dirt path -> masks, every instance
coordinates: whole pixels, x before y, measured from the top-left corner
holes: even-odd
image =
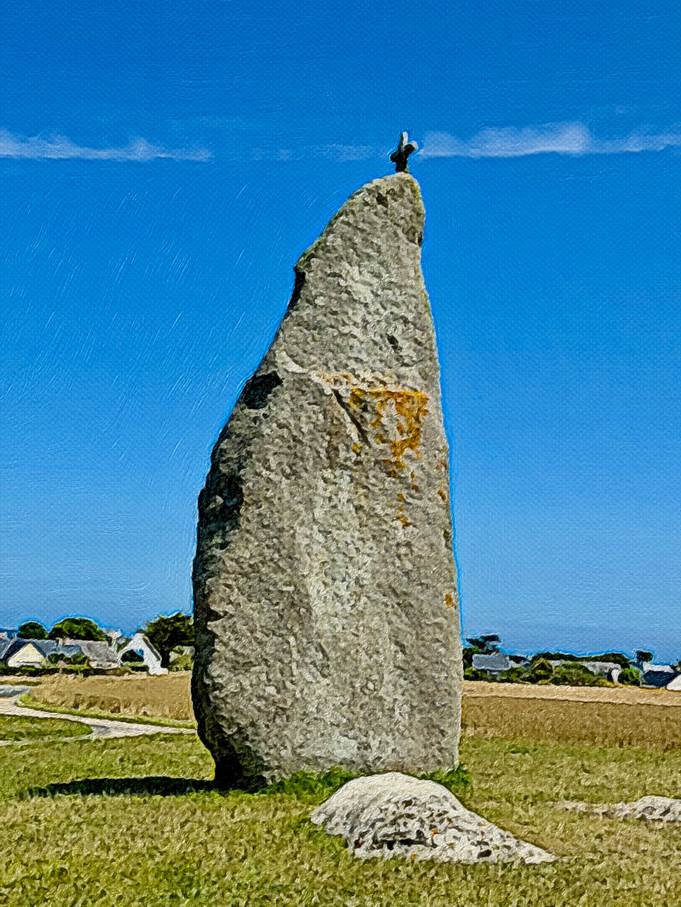
[[[103,738],[117,738],[159,734],[190,734],[195,732],[190,729],[148,724],[118,721],[110,719],[93,718],[34,709],[20,705],[18,699],[23,693],[29,691],[28,687],[0,687],[0,716],[28,717],[38,719],[54,719],[70,721],[86,725],[91,729],[89,734],[72,737],[48,738],[38,738],[27,741],[0,741],[0,745],[11,745],[42,742],[47,739],[57,739],[61,742],[67,740],[89,740]]]

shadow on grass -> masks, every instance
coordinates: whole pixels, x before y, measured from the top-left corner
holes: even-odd
[[[267,795],[287,795],[303,801],[321,802],[349,781],[359,776],[340,767],[335,767],[321,773],[303,771],[295,773],[287,778],[267,784],[242,779],[228,787],[216,780],[174,777],[165,775],[121,778],[96,778],[54,783],[26,790],[24,796],[29,798],[62,795],[147,796],[177,796],[200,792],[213,792],[221,794],[236,792],[258,796]],[[471,781],[464,766],[448,772],[437,772],[419,777],[440,783],[453,793],[458,794],[465,790]]]
[[[49,797],[61,794],[68,795],[145,796],[151,795],[174,796],[198,792],[219,791],[213,780],[161,776],[155,776],[120,778],[99,778],[76,780],[70,782],[54,783],[41,788],[31,788],[26,791],[26,797]]]

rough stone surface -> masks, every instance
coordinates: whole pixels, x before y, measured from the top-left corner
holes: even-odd
[[[416,779],[400,773],[393,772],[356,779],[346,784],[312,813],[311,820],[333,835],[341,835],[354,855],[361,858],[383,857],[400,857],[441,862],[476,863],[481,862],[512,862],[537,863],[554,860],[552,855],[536,846],[523,842],[467,809],[443,785],[430,781]]]
[[[408,174],[396,174],[365,185],[346,202],[314,245],[298,260],[293,297],[276,337],[254,376],[249,380],[214,449],[208,479],[199,499],[199,528],[194,580],[197,641],[192,693],[200,735],[216,760],[216,778],[225,784],[262,782],[301,770],[322,770],[337,765],[364,772],[396,769],[420,773],[455,767],[458,757],[461,674],[458,609],[449,497],[448,449],[442,421],[438,362],[431,313],[419,262],[425,212],[417,182]]]
[[[567,801],[561,804],[562,808],[574,811],[588,812],[613,818],[628,819],[630,818],[664,822],[681,822],[681,799],[652,795],[642,797],[637,801],[612,804],[593,804],[574,801]]]

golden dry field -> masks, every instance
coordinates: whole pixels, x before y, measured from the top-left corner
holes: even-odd
[[[464,686],[463,711],[463,732],[465,736],[568,743],[583,743],[599,746],[634,746],[667,750],[681,747],[681,694],[634,688],[601,687],[587,688],[466,682]],[[50,677],[31,692],[35,701],[55,707],[107,713],[114,715],[152,717],[182,720],[193,720],[190,692],[190,675],[184,672],[157,677]]]
[[[660,750],[681,750],[681,704],[675,707],[660,705],[634,704],[564,699],[522,698],[511,696],[467,696],[463,699],[463,734],[472,737],[582,744],[597,746],[635,747]]]
[[[535,699],[565,700],[581,702],[611,702],[617,704],[631,704],[673,706],[681,706],[681,693],[655,689],[644,689],[628,686],[579,687],[556,685],[537,685],[502,683],[478,681],[464,681],[464,695],[479,697],[484,696]]]
[[[155,677],[133,675],[125,677],[109,676],[74,677],[54,675],[47,678],[31,691],[32,697],[41,704],[82,711],[106,712],[115,715],[167,718],[177,720],[193,720],[190,691],[190,674],[186,671]]]

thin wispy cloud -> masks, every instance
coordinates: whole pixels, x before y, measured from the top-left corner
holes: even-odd
[[[462,139],[446,132],[430,132],[425,135],[421,157],[508,158],[550,153],[565,155],[617,154],[627,153],[658,152],[670,148],[681,148],[681,129],[658,133],[637,131],[622,137],[605,139],[597,138],[585,124],[578,122],[563,122],[518,128],[514,127],[490,128],[483,129],[468,139]]]
[[[212,154],[206,149],[201,148],[195,149],[169,148],[153,144],[142,138],[133,139],[126,146],[112,147],[90,147],[77,144],[65,136],[55,135],[44,138],[39,136],[31,137],[21,137],[5,130],[0,130],[0,157],[19,159],[46,160],[62,160],[69,159],[142,162],[160,159],[166,159],[178,161],[206,161],[212,159]]]

